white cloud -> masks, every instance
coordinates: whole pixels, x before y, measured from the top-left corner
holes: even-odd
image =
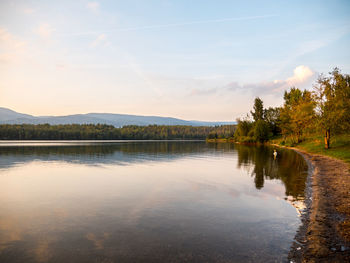
[[[218,92],[218,88],[208,88],[204,89],[194,88],[191,90],[191,95],[209,95],[216,94]]]
[[[46,40],[50,38],[52,34],[52,33],[56,30],[49,25],[50,24],[45,23],[41,24],[36,30],[35,28],[35,33],[39,35],[41,38],[46,39]]]
[[[225,95],[229,92],[235,92],[240,91],[249,92],[255,95],[270,94],[277,94],[282,91],[288,89],[293,86],[301,88],[310,83],[310,81],[314,75],[314,73],[308,66],[300,65],[294,69],[292,76],[284,80],[278,80],[270,81],[255,83],[241,84],[237,82],[230,82],[229,84],[219,87],[201,89],[197,88],[192,89],[190,93],[191,96],[206,95],[221,94]]]
[[[293,77],[287,79],[287,82],[291,84],[298,83],[302,83],[309,79],[314,73],[309,67],[302,65],[300,66],[299,66],[294,69],[294,73]]]
[[[23,11],[23,13],[28,14],[32,14],[36,12],[36,10],[32,8],[24,8]]]
[[[100,6],[99,2],[95,1],[93,2],[88,2],[86,6],[88,9],[94,12],[97,12],[98,11]]]
[[[308,67],[303,65],[299,65],[301,66],[296,67],[293,72],[293,76],[288,78],[284,81],[276,80],[275,79],[274,84],[277,84],[277,87],[273,90],[277,91],[287,89],[290,87],[294,86],[299,87],[297,86],[302,86],[306,83],[308,83],[311,78],[314,74],[314,72]]]
[[[242,88],[250,90],[256,93],[261,94],[278,93],[281,91],[286,90],[294,86],[298,88],[302,88],[303,87],[310,82],[311,79],[314,75],[314,73],[309,67],[302,65],[296,67],[293,71],[293,76],[290,77],[284,80],[277,80],[258,83],[254,83],[240,86]],[[237,83],[234,88],[237,89]]]
[[[104,34],[100,34],[92,43],[91,41],[90,47],[103,46],[109,46],[111,43],[107,40],[107,36]]]
[[[21,57],[20,55],[23,51],[25,47],[26,44],[27,43],[17,38],[6,30],[5,28],[0,27],[0,50],[2,51],[0,54],[0,63],[5,63],[12,62],[16,60]]]
[[[18,48],[24,45],[26,43],[24,42],[19,40],[11,34],[4,28],[1,28],[0,26],[0,43],[2,46],[3,47],[7,47]]]

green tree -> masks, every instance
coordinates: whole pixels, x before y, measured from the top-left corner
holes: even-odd
[[[280,117],[280,123],[282,134],[286,135],[290,135],[296,137],[296,141],[300,142],[304,132],[311,129],[313,125],[315,118],[315,101],[313,100],[312,93],[306,90],[302,91],[297,88],[292,87],[289,92],[285,91],[284,96],[284,105],[281,110]]]
[[[253,127],[253,123],[247,118],[243,119],[237,119],[237,127],[234,136],[237,138],[243,136],[248,136],[249,132],[251,131]]]
[[[269,124],[271,132],[274,134],[272,135],[276,135],[280,134],[281,131],[280,126],[280,121],[281,108],[279,107],[274,107],[276,108],[270,107],[269,108],[264,110],[264,117],[265,121]]]
[[[317,102],[317,113],[320,124],[324,131],[325,143],[325,147],[327,150],[330,146],[331,131],[334,133],[341,133],[350,130],[350,75],[346,74],[342,74],[338,68],[336,68],[331,72],[330,72],[328,77],[321,75],[318,79],[316,85],[314,86],[315,90],[314,94]]]
[[[263,120],[259,120],[255,123],[254,128],[254,136],[256,141],[260,142],[264,142],[269,140],[271,133],[270,135],[270,130],[269,126],[267,122]]]
[[[256,97],[254,101],[253,111],[251,111],[251,114],[255,122],[259,120],[263,120],[264,118],[264,112],[263,101],[258,97]]]

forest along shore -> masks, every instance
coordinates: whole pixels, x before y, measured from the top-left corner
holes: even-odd
[[[308,163],[311,170],[309,174],[309,179],[305,190],[306,196],[306,210],[302,217],[302,224],[296,235],[295,241],[289,254],[290,262],[350,262],[350,211],[349,207],[350,201],[350,166],[343,161],[322,155],[312,154],[296,148],[290,148],[302,154]]]

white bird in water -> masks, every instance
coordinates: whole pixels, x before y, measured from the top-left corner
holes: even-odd
[[[277,157],[277,152],[274,148],[273,156],[274,154],[274,159],[278,158]]]

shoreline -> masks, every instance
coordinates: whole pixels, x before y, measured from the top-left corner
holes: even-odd
[[[304,209],[299,209],[301,222],[295,236],[288,255],[288,262],[292,263],[301,262],[350,262],[350,165],[342,160],[333,157],[311,153],[299,148],[267,143],[267,145],[293,150],[302,156],[308,165],[308,174],[305,185],[305,190]],[[250,145],[252,143],[237,143]],[[215,142],[225,142],[223,141],[215,140]]]
[[[273,146],[291,149],[302,155],[308,165],[308,175],[305,190],[305,204],[306,208],[301,212],[301,224],[297,232],[289,253],[288,258],[289,262],[350,262],[350,180],[350,168],[348,164],[338,159],[321,155],[309,153],[300,149],[275,145]]]

